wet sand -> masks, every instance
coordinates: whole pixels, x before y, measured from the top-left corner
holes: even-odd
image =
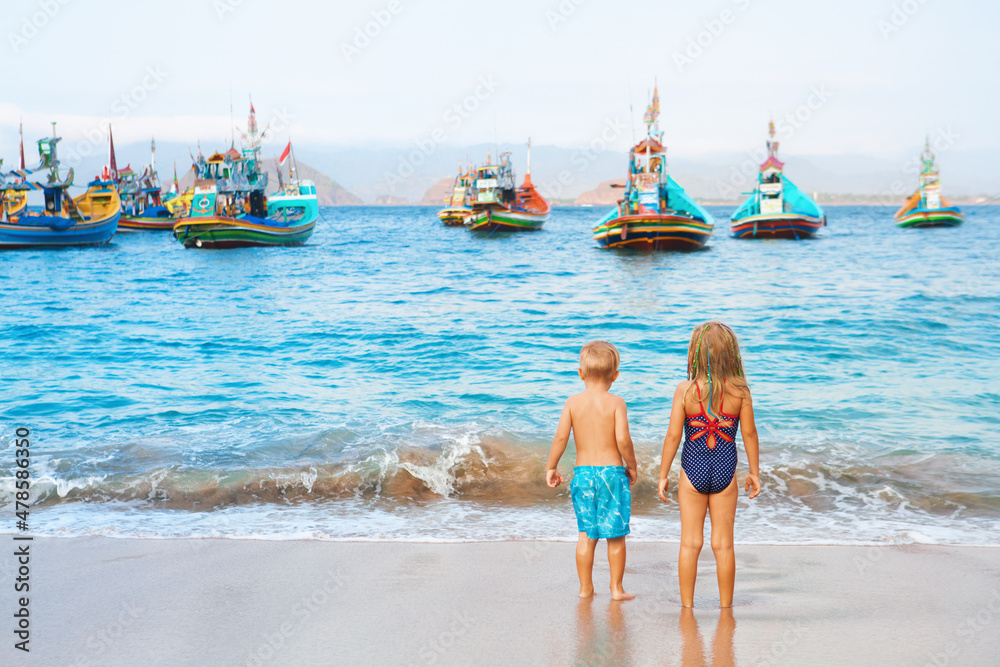
[[[13,548],[2,550],[4,642],[0,655],[2,664],[75,665],[604,665],[838,665],[995,665],[1000,653],[1000,548],[930,547],[743,546],[737,548],[738,568],[735,607],[720,613],[711,551],[703,552],[694,612],[682,613],[676,587],[676,544],[631,542],[625,585],[638,599],[620,604],[610,601],[606,560],[601,547],[594,575],[599,597],[579,602],[573,558],[574,544],[542,542],[442,544],[224,540],[148,540],[97,538],[36,538],[31,547],[31,653],[13,650]]]

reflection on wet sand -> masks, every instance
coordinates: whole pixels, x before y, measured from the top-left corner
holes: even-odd
[[[604,665],[632,665],[631,654],[622,606],[623,602],[610,601],[608,605],[606,623],[595,623],[594,614],[595,605],[603,605],[599,597],[579,599],[577,613],[577,649],[574,664],[599,666]]]
[[[703,640],[692,608],[683,607],[680,614],[679,625],[682,639],[681,662],[682,667],[702,667],[709,664],[715,667],[732,667],[736,666],[734,646],[734,635],[736,624],[731,608],[721,609],[718,623],[712,645],[712,662],[707,661],[705,657]]]

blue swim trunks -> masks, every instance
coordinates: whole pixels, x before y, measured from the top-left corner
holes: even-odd
[[[578,525],[578,531],[585,532],[590,539],[604,539],[621,537],[629,534],[631,492],[625,466],[576,466],[570,488],[571,495]]]

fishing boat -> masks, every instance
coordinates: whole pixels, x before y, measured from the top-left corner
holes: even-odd
[[[119,172],[119,191],[122,201],[122,216],[118,226],[121,231],[171,230],[179,215],[175,215],[162,202],[161,189],[155,169],[155,140],[151,140],[151,163],[141,174],[137,175],[128,166],[124,172]]]
[[[310,180],[297,178],[297,169],[290,140],[283,152],[277,161],[276,168],[279,184],[277,192],[267,197],[267,212],[270,219],[279,220],[283,223],[288,223],[294,221],[300,224],[315,222],[319,215],[318,198],[315,183]],[[289,179],[287,183],[283,180],[281,167],[286,161],[289,162]]]
[[[475,173],[474,168],[464,172],[460,163],[453,187],[452,194],[445,200],[446,208],[438,211],[437,215],[443,224],[447,226],[463,226],[466,220],[473,212],[470,201]]]
[[[277,246],[300,245],[306,242],[314,231],[316,220],[286,218],[285,212],[279,211],[269,218],[266,195],[267,174],[261,170],[260,146],[266,132],[258,132],[254,109],[251,103],[247,133],[243,134],[244,147],[241,153],[232,147],[225,154],[217,153],[206,160],[201,154],[195,164],[196,177],[189,214],[176,222],[173,228],[174,237],[187,248],[213,248],[218,249],[255,246]]]
[[[465,218],[464,225],[473,231],[532,231],[541,229],[548,218],[551,207],[533,186],[530,175],[530,141],[529,139],[526,173],[521,186],[517,186],[514,172],[510,162],[510,152],[500,153],[498,164],[487,164],[476,169],[471,193],[472,213]],[[491,162],[488,155],[487,163]]]
[[[62,138],[55,136],[55,123],[53,123],[53,136],[37,141],[41,163],[34,170],[20,170],[25,177],[22,182],[4,180],[0,184],[0,197],[6,198],[9,191],[42,190],[44,198],[44,210],[37,212],[25,207],[14,215],[8,215],[5,206],[0,221],[0,248],[23,248],[45,246],[67,246],[100,245],[108,243],[116,231],[121,212],[120,197],[113,181],[99,178],[89,183],[87,191],[74,199],[67,192],[73,181],[73,169],[69,170],[66,180],[60,177],[56,146]],[[45,182],[28,182],[26,177],[42,170],[49,171]]]
[[[162,195],[162,203],[172,215],[178,218],[187,216],[190,210],[190,206],[193,195],[193,187],[189,187],[182,192],[179,185],[175,160],[174,167],[173,182],[169,191]]]
[[[666,149],[662,142],[663,132],[658,128],[659,106],[658,88],[654,87],[654,92],[644,115],[644,121],[647,127],[647,136],[630,149],[628,174],[625,183],[614,185],[625,189],[623,195],[615,207],[593,229],[593,238],[602,248],[634,248],[652,250],[695,250],[704,246],[714,230],[714,218],[693,200],[667,172]]]
[[[731,217],[731,234],[737,238],[784,238],[795,239],[812,238],[826,223],[826,213],[815,201],[796,187],[783,172],[784,164],[777,157],[779,142],[775,140],[775,127],[772,120],[769,124],[769,138],[766,143],[768,157],[759,167],[758,182],[754,190]]]
[[[921,156],[921,170],[918,189],[895,214],[896,225],[905,228],[917,227],[958,226],[963,222],[964,217],[959,208],[949,204],[940,194],[939,172],[934,155],[927,140]]]

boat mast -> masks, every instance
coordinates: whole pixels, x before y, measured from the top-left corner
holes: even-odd
[[[531,163],[531,140],[529,136],[527,143],[527,159],[526,176],[530,177]]]
[[[24,153],[23,136],[23,119],[19,123],[20,147],[20,170],[25,170],[26,168]]]

